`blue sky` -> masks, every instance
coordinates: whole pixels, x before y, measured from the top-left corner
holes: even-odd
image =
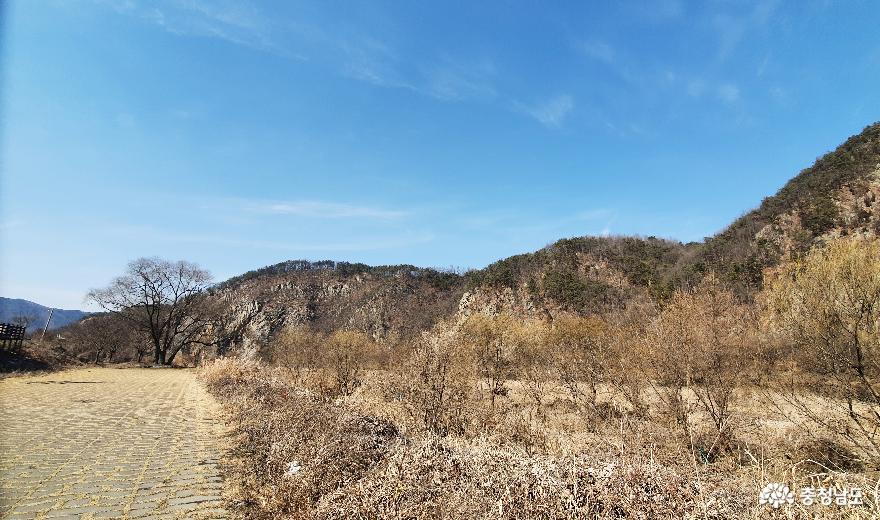
[[[0,71],[0,294],[67,308],[82,308],[85,291],[106,284],[135,257],[155,255],[198,262],[220,279],[285,259],[307,258],[468,268],[541,247],[560,238],[592,234],[640,234],[694,241],[715,233],[840,142],[880,118],[880,6],[875,2],[658,1],[654,2],[275,2],[184,0],[4,1]]]

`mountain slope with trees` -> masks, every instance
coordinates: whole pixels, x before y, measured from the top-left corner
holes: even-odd
[[[705,242],[688,244],[654,237],[578,237],[562,239],[538,251],[505,258],[482,269],[459,273],[405,265],[373,267],[358,263],[295,260],[261,268],[217,284],[213,293],[229,305],[232,322],[249,321],[245,336],[264,344],[286,326],[305,324],[324,331],[351,329],[361,331],[380,341],[412,337],[445,317],[509,311],[522,316],[550,318],[562,313],[590,315],[625,309],[636,302],[665,301],[677,287],[696,285],[708,272],[715,272],[745,298],[762,286],[764,269],[803,254],[829,238],[850,234],[878,234],[880,225],[880,167],[880,123],[875,123],[816,161],[757,207]]]

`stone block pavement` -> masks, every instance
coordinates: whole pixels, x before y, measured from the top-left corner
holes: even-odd
[[[218,461],[224,448],[225,437],[217,404],[196,379],[191,369],[137,369],[91,368],[35,376],[10,378],[0,381],[0,518],[191,518],[196,519],[227,518],[220,495],[223,487]]]

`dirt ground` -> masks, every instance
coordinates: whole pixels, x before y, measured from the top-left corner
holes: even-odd
[[[0,381],[0,518],[226,518],[221,499],[222,482],[218,462],[226,442],[217,404],[198,382],[192,371],[179,369],[130,369],[90,368],[30,377],[16,377]]]

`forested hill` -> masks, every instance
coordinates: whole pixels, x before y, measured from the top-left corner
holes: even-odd
[[[852,233],[877,234],[880,230],[880,210],[876,199],[880,196],[880,121],[867,127],[859,134],[851,137],[833,151],[816,160],[814,164],[793,178],[777,193],[764,199],[758,208],[747,213],[702,245],[693,263],[698,270],[713,269],[722,273],[730,280],[744,287],[756,288],[760,286],[762,268],[774,265],[782,258],[800,254],[829,237]]]

